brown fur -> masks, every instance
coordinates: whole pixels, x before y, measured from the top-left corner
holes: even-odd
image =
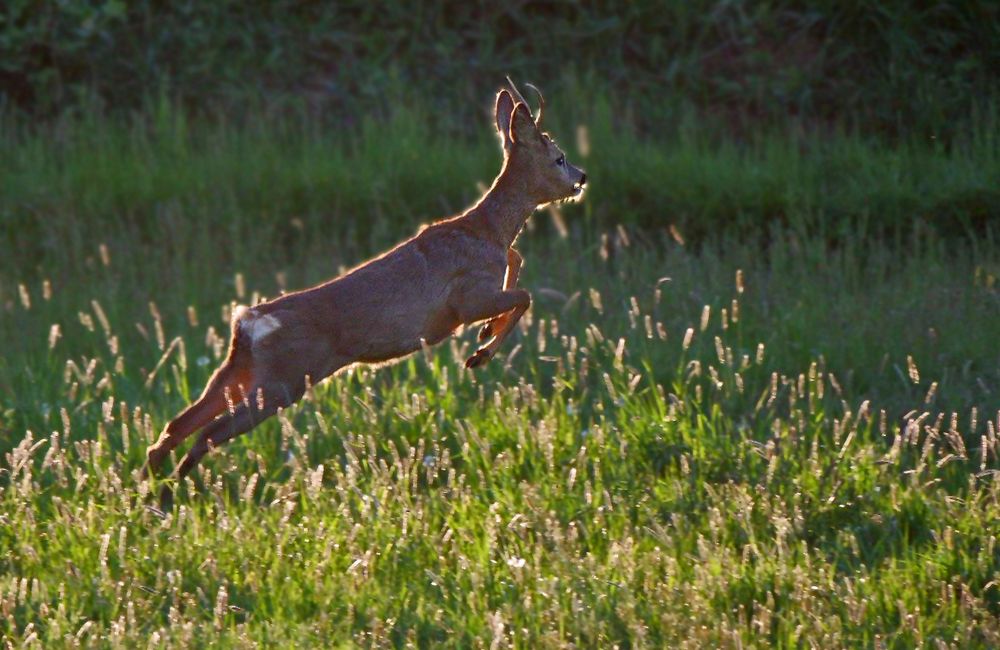
[[[300,399],[309,382],[317,382],[353,363],[380,363],[402,357],[450,336],[459,326],[486,320],[479,340],[490,339],[465,362],[470,369],[488,362],[531,304],[529,292],[516,287],[522,257],[511,247],[526,221],[539,205],[581,195],[586,174],[569,164],[553,141],[538,128],[521,96],[513,89],[497,94],[495,117],[504,152],[503,168],[487,193],[471,208],[459,216],[434,223],[398,246],[331,281],[234,313],[229,353],[198,400],[173,419],[147,453],[146,474],[155,474],[171,451],[197,430],[203,431],[176,471],[178,480],[186,476],[209,450],[253,428],[259,422]],[[160,497],[166,505],[172,493],[165,487]]]

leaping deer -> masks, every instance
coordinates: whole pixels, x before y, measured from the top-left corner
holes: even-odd
[[[199,399],[170,421],[154,445],[149,446],[143,476],[154,476],[173,449],[201,428],[201,434],[174,472],[180,482],[212,448],[231,440],[302,397],[309,382],[317,382],[354,363],[380,363],[399,358],[445,339],[460,326],[486,321],[478,337],[483,344],[464,363],[469,369],[488,363],[530,305],[530,293],[516,285],[523,260],[512,245],[529,217],[541,205],[582,195],[587,175],[566,161],[564,153],[540,128],[545,104],[540,92],[537,118],[533,118],[525,100],[511,81],[509,90],[500,90],[496,97],[495,120],[503,151],[502,169],[485,195],[463,214],[428,225],[415,236],[341,276],[314,287],[284,295],[266,303],[234,309],[228,357],[213,374]],[[161,504],[167,506],[173,494],[167,484],[161,493]]]

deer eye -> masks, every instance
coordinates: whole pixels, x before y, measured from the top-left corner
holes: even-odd
[[[565,163],[565,158],[564,156],[560,156],[560,157],[556,159],[555,164],[559,166],[563,166]]]

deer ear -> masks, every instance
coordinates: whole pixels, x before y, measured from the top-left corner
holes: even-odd
[[[514,108],[510,122],[510,139],[512,143],[526,142],[528,138],[539,137],[537,129],[528,107],[522,103],[518,103]]]
[[[510,128],[511,118],[514,108],[514,102],[512,97],[507,90],[501,90],[498,94],[496,100],[495,118],[498,131],[502,139],[504,149],[509,150],[511,145],[510,136]]]

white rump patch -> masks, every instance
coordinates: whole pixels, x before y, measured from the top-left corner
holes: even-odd
[[[266,337],[281,327],[281,323],[278,318],[272,315],[264,315],[254,321],[254,330],[251,336],[256,340]]]
[[[242,309],[238,308],[234,315],[239,320],[241,329],[250,336],[252,342],[256,343],[278,330],[283,325],[278,318],[270,314],[260,315],[253,309],[248,309],[244,307]]]

